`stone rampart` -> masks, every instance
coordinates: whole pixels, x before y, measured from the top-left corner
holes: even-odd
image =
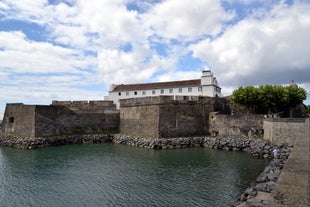
[[[71,110],[76,112],[77,113],[102,113],[108,111],[116,111],[116,105],[112,103],[114,102],[112,101],[105,100],[89,101],[61,101],[53,100],[52,103],[52,105],[56,105],[65,106],[69,108]]]
[[[262,115],[227,115],[223,114],[211,113],[210,115],[209,122],[209,127],[210,133],[212,136],[229,137],[252,137],[263,136],[263,124],[264,116]]]
[[[264,127],[264,139],[268,140],[276,144],[281,144],[285,143],[290,145],[294,145],[296,138],[297,137],[301,137],[305,132],[305,119],[303,118],[269,118],[264,120],[263,129]]]
[[[149,97],[133,99],[121,100],[120,115],[120,133],[129,135],[153,138],[161,138],[176,137],[200,135],[208,134],[208,122],[209,114],[211,111],[223,109],[223,99],[206,97],[199,97],[195,100],[185,100],[180,98],[176,101],[174,96],[160,96],[156,97]]]
[[[17,103],[15,104],[7,104],[6,107],[3,119],[1,133],[3,135],[22,135],[22,134],[26,136],[35,136],[35,131],[34,127],[35,123],[34,121],[35,115],[35,106],[31,105],[25,105],[21,103]]]
[[[1,136],[17,136],[30,137],[51,136],[73,134],[113,133],[118,132],[119,126],[119,114],[118,110],[111,111],[101,110],[99,113],[98,110],[92,111],[85,111],[81,113],[71,110],[67,106],[61,105],[35,105],[13,104],[7,104],[4,119]]]

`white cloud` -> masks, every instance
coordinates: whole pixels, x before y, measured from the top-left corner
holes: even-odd
[[[201,71],[178,71],[172,70],[158,76],[156,81],[160,82],[173,81],[184,80],[199,79],[201,75]]]
[[[123,84],[130,83],[142,82],[150,78],[155,73],[159,71],[164,70],[170,67],[175,64],[174,60],[167,58],[163,58],[157,55],[152,54],[152,52],[146,48],[140,47],[134,47],[132,52],[124,52],[116,50],[103,50],[98,54],[99,68],[102,80],[107,84],[118,83],[116,84],[125,83]]]
[[[299,2],[290,7],[282,3],[275,6],[271,12],[261,13],[257,16],[253,15],[228,28],[222,36],[214,40],[206,39],[198,43],[191,46],[194,56],[211,63],[217,73],[219,78],[225,87],[233,85],[235,86],[274,83],[282,84],[287,83],[293,78],[297,82],[310,82],[309,70],[310,64],[310,60],[307,55],[310,54],[310,47],[308,46],[310,34],[310,5]]]
[[[37,42],[29,40],[22,32],[18,31],[12,32],[0,32],[0,68],[4,68],[12,72],[27,73],[49,73],[62,72],[75,73],[79,72],[78,68],[83,68],[95,65],[95,59],[91,57],[84,56],[81,51],[60,47],[47,42]]]
[[[26,21],[37,22],[41,22],[41,19],[45,19],[44,18],[47,13],[43,8],[47,5],[48,1],[46,0],[34,0],[36,1],[30,0],[22,0],[24,1],[16,0],[2,0],[2,8],[3,6],[5,12],[2,12],[2,13],[6,18],[11,19],[18,19]],[[0,13],[1,14],[1,10]]]
[[[179,0],[172,0],[168,1],[163,1],[157,4],[150,9],[143,17],[146,23],[149,27],[153,28],[155,34],[168,38],[173,38],[178,39],[183,37],[190,40],[194,39],[201,36],[208,35],[216,35],[222,31],[223,27],[223,23],[228,21],[232,19],[235,14],[231,12],[229,13],[222,8],[220,1],[204,0],[205,1],[197,0],[184,0],[180,2]]]

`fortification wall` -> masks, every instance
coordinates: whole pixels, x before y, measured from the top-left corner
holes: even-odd
[[[162,138],[176,137],[198,135],[204,135],[208,133],[208,111],[209,113],[208,105],[198,102],[192,102],[184,103],[177,102],[161,105],[160,104],[159,119],[159,137]]]
[[[231,137],[249,137],[262,136],[263,134],[263,124],[264,116],[262,115],[227,115],[221,114],[211,113],[209,121],[209,129],[212,136]]]
[[[164,138],[173,137],[190,136],[208,134],[208,124],[209,112],[216,110],[222,110],[224,103],[222,99],[205,97],[197,97],[193,100],[191,96],[190,101],[188,97],[179,97],[175,100],[176,97],[172,96],[160,96],[156,97],[149,97],[133,99],[127,99],[121,100],[120,115],[120,133],[124,134],[154,138]]]
[[[263,124],[264,130],[264,139],[269,140],[274,143],[276,144],[280,144],[285,143],[289,145],[294,145],[295,141],[296,141],[296,137],[300,137],[304,135],[305,131],[305,119],[303,118],[283,118],[279,119],[273,118],[269,118],[271,119],[265,119]]]
[[[48,136],[52,135],[73,134],[89,134],[102,133],[117,132],[119,124],[119,113],[117,112],[111,113],[76,113],[68,108],[64,106],[58,105],[53,105],[49,106],[36,106],[36,120],[35,124],[36,128],[36,136]]]
[[[29,105],[25,105],[21,103],[17,103],[19,104],[7,104],[6,107],[2,125],[2,135],[13,136],[34,136],[35,134],[34,119],[35,106]]]
[[[69,108],[71,110],[76,112],[77,113],[103,113],[107,111],[117,111],[116,106],[113,102],[113,101],[104,100],[90,101],[61,101],[53,100],[51,105],[58,106],[65,106]]]
[[[125,134],[137,136],[139,137],[140,136],[152,138],[158,138],[159,115],[159,105],[138,105],[134,106],[122,107],[120,109],[120,133]]]
[[[49,136],[75,134],[89,134],[118,132],[119,126],[119,110],[101,110],[104,112],[96,112],[92,111],[87,113],[87,111],[80,113],[71,110],[67,107],[63,105],[52,105],[48,106],[44,105],[35,105],[13,104],[7,104],[3,125],[0,136],[15,136],[32,137]]]

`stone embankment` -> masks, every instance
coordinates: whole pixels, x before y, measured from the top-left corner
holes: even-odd
[[[19,148],[26,149],[43,148],[41,147],[54,146],[72,144],[92,143],[96,143],[111,142],[113,138],[112,136],[108,135],[84,135],[82,136],[68,136],[41,138],[32,138],[10,137],[4,137],[0,138],[0,146],[5,146]]]
[[[176,138],[164,139],[151,139],[127,136],[125,135],[116,134],[114,135],[86,135],[64,136],[37,138],[6,137],[0,138],[0,146],[5,146],[28,149],[38,148],[52,146],[71,144],[94,143],[110,142],[118,144],[125,144],[131,146],[142,147],[154,149],[170,149],[194,147],[208,147],[216,149],[225,150],[245,151],[254,156],[265,158],[272,158],[272,154],[273,146],[264,140],[258,139],[219,138],[201,137]]]
[[[233,205],[239,207],[259,207],[270,206],[270,204],[273,200],[273,196],[272,192],[274,191],[275,187],[282,170],[283,169],[292,149],[293,148],[283,145],[279,149],[279,153],[277,157],[273,159],[265,169],[258,177],[250,186],[250,187],[246,189],[239,199],[237,204]]]

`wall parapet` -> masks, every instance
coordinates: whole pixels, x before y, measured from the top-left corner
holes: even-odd
[[[79,113],[85,113],[83,112],[91,113],[89,112],[97,113],[99,112],[106,113],[109,111],[116,111],[116,105],[112,102],[114,101],[106,100],[101,100],[89,101],[85,100],[77,101],[61,101],[53,100],[51,105],[54,106],[65,106],[71,110],[76,112]]]
[[[153,105],[170,104],[172,103],[177,104],[193,104],[199,102],[203,103],[207,103],[211,101],[211,100],[220,99],[220,98],[209,97],[197,96],[170,96],[165,95],[161,96],[150,96],[139,98],[135,98],[121,99],[120,102],[120,106],[122,107],[141,106]]]

